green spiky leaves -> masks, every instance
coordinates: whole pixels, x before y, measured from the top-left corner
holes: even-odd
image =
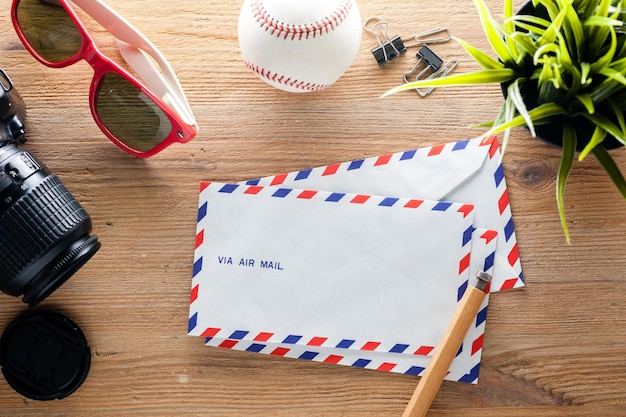
[[[532,0],[517,14],[513,14],[513,0],[504,0],[503,23],[499,23],[494,19],[483,0],[473,0],[486,38],[492,48],[492,54],[480,50],[463,40],[454,38],[482,68],[473,72],[417,81],[397,86],[382,96],[417,88],[485,84],[495,83],[506,86],[506,97],[498,114],[494,121],[478,125],[490,127],[487,134],[504,132],[503,151],[507,143],[511,127],[526,126],[535,137],[535,126],[557,120],[563,125],[563,154],[557,177],[557,205],[567,242],[569,237],[564,211],[564,197],[565,183],[574,164],[576,149],[581,149],[578,161],[592,153],[605,170],[622,195],[626,198],[626,182],[620,170],[602,144],[610,136],[626,146],[626,123],[624,115],[626,108],[626,0]],[[590,137],[576,136],[581,121],[590,125]]]

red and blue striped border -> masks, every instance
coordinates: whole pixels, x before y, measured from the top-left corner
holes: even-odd
[[[335,204],[342,202],[346,204],[374,204],[380,207],[397,207],[414,210],[430,210],[434,212],[447,212],[454,211],[464,218],[473,214],[474,205],[468,204],[389,197],[310,190],[301,190],[279,187],[268,187],[246,184],[230,184],[203,182],[201,186],[201,192],[210,187],[216,187],[216,193],[232,194],[237,193],[253,196],[259,196],[282,199],[287,197],[306,200],[317,200]],[[199,334],[204,337],[220,337],[229,339],[289,343],[284,340],[300,342],[302,335],[279,335],[268,330],[254,332],[248,329],[238,329],[230,332],[218,327],[209,327],[202,330]],[[384,349],[399,349],[400,344],[389,347],[378,341],[359,341],[346,339],[335,344],[322,335],[317,335],[313,340],[320,341],[325,341],[319,346],[353,348],[357,345],[360,350],[377,351],[387,351]],[[462,235],[460,245],[465,248],[464,255],[458,262],[458,276],[468,275],[469,271],[472,234],[475,230],[471,224]],[[188,323],[188,332],[197,331],[199,308],[194,306],[198,300],[200,282],[194,281],[190,295],[190,317]],[[196,236],[196,253],[201,253],[201,247],[204,242],[205,232],[200,226]],[[194,279],[203,271],[203,256],[197,256],[193,268]],[[198,212],[198,225],[208,214],[208,201],[203,201],[200,205]],[[460,300],[467,284],[465,281],[458,289],[458,299]],[[429,347],[419,346],[412,347],[407,345],[407,349],[412,348],[416,351],[423,351]]]

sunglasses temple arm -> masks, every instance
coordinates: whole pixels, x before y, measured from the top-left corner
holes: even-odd
[[[182,112],[194,127],[196,122],[181,85],[169,63],[152,42],[137,29],[108,5],[100,0],[73,0],[73,2],[112,34],[116,38],[121,55],[126,61],[139,75],[149,87],[160,95],[164,96],[168,93],[172,96],[176,97],[178,102],[187,110]],[[144,55],[148,53],[161,68],[163,74],[156,68],[151,60]],[[176,106],[176,110],[180,110],[180,106]]]
[[[144,51],[126,42],[116,39],[120,53],[124,59],[136,72],[139,76],[153,92],[160,96],[164,101],[178,112],[184,119],[188,123],[197,127],[194,115],[177,79],[177,86],[172,86],[161,74],[154,66],[153,62],[147,57]],[[182,94],[171,94],[177,90]]]

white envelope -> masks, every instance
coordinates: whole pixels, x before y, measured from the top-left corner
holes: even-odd
[[[451,316],[461,291],[469,280],[474,211],[472,205],[332,192],[303,191],[281,187],[265,187],[214,183],[205,187],[200,196],[198,232],[188,334],[257,342],[299,344],[387,353],[399,350],[418,352],[437,343]]]
[[[524,283],[505,179],[496,136],[488,138],[479,138],[347,162],[248,181],[248,185],[266,185],[354,193],[421,198],[431,200],[441,200],[473,204],[475,208],[474,227],[493,230],[499,232],[492,286],[492,292],[522,287]]]
[[[368,369],[421,376],[432,358],[432,354],[436,346],[424,346],[416,351],[411,351],[402,345],[388,352],[382,352],[345,348],[321,347],[314,343],[305,344],[289,343],[271,343],[260,341],[246,341],[213,337],[207,337],[205,345],[216,347],[326,363],[336,364]],[[469,330],[457,355],[451,365],[448,373],[444,379],[477,384],[479,373],[489,296],[487,294],[472,325]],[[496,245],[496,236],[493,231],[475,229],[472,239],[470,271],[481,271],[493,274],[493,262]],[[471,280],[466,284],[471,285]]]

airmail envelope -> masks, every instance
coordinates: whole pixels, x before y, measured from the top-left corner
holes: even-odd
[[[189,335],[275,343],[291,343],[300,340],[322,347],[366,346],[371,352],[392,352],[401,349],[415,352],[437,343],[469,278],[474,209],[470,204],[441,202],[412,199],[250,185],[205,183],[200,195],[199,216],[189,322]]]
[[[244,341],[232,338],[228,339],[208,337],[206,341],[207,346],[217,347],[327,363],[344,365],[376,370],[421,376],[432,358],[432,352],[436,346],[423,346],[415,351],[408,350],[407,345],[398,345],[388,352],[374,352],[367,344],[354,349],[342,347],[320,347],[321,340],[310,340],[304,345],[292,340],[288,343],[269,343],[262,340]],[[488,302],[488,295],[480,307],[479,312],[449,370],[446,380],[477,383],[480,366]],[[476,229],[472,236],[471,260],[469,270],[474,271],[480,270],[492,274],[497,235],[494,231]]]
[[[479,138],[337,164],[248,181],[247,184],[280,186],[297,188],[391,196],[397,196],[468,203],[475,205],[474,227],[498,231],[498,240],[491,292],[524,286],[523,278],[505,179],[497,139],[494,135],[488,138]]]

